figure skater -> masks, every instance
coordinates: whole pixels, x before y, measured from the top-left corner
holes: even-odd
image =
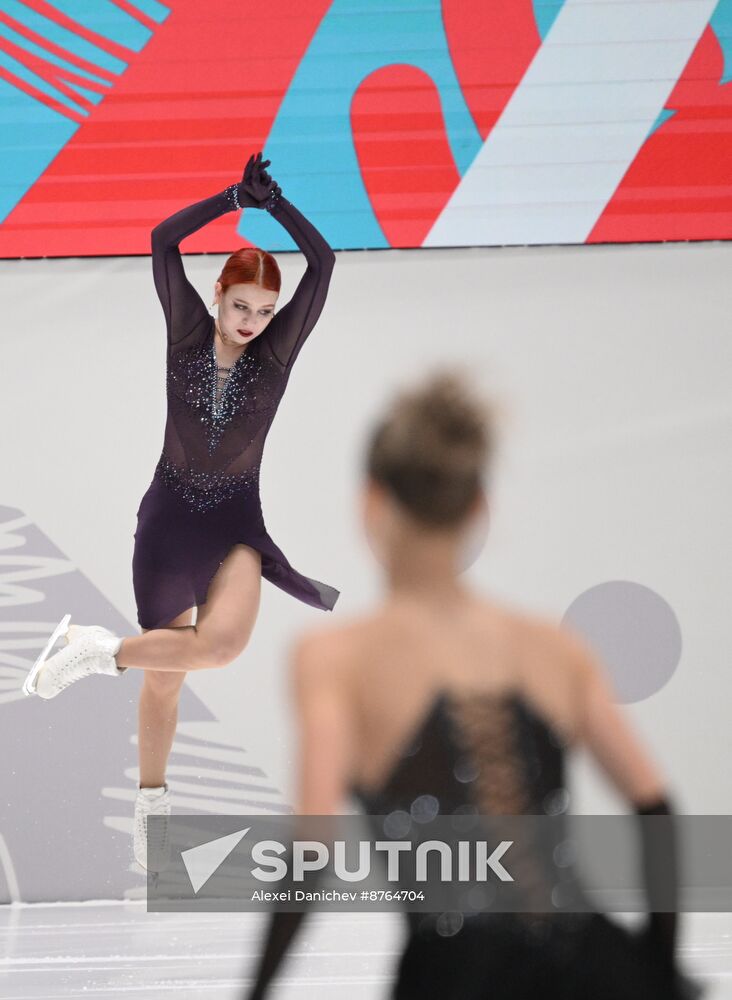
[[[483,815],[556,815],[566,811],[565,749],[585,745],[638,815],[672,813],[665,781],[616,703],[601,666],[580,635],[476,592],[460,576],[460,566],[489,508],[483,478],[495,437],[490,406],[474,395],[458,373],[447,372],[401,394],[374,430],[368,446],[362,504],[364,527],[386,573],[388,592],[381,606],[340,626],[312,631],[298,640],[292,655],[292,679],[299,739],[296,815],[340,815],[349,791],[364,808],[375,840],[383,838],[382,816],[414,814],[415,803],[425,798],[438,802],[440,816],[473,811]],[[679,971],[675,961],[676,913],[652,911],[642,930],[625,928],[590,907],[588,912],[405,913],[408,933],[391,995],[396,1000],[536,1000],[677,1000],[698,995],[701,987]],[[247,1000],[262,1000],[305,912],[273,913]],[[674,837],[660,840],[662,864],[641,830],[643,869],[649,900],[659,900],[659,885],[676,887]]]
[[[167,324],[167,416],[162,454],[138,509],[133,560],[133,585],[142,635],[122,638],[100,626],[70,625],[70,614],[61,620],[26,679],[23,690],[48,700],[82,677],[97,673],[119,676],[130,667],[145,670],[139,708],[139,781],[135,806],[134,854],[141,867],[156,870],[146,852],[147,815],[170,815],[170,792],[164,775],[176,728],[179,693],[187,671],[228,665],[241,653],[249,640],[259,608],[261,576],[308,605],[331,611],[340,592],[295,570],[265,528],[259,496],[260,463],[266,437],[288,382],[294,362],[323,309],[336,256],[324,238],[284,196],[267,171],[260,152],[249,158],[241,182],[173,214],[152,230],[152,271]],[[290,233],[304,255],[308,266],[290,301],[275,313],[282,278],[275,257],[260,248],[242,248],[229,257],[215,285],[214,317],[186,277],[178,245],[182,239],[228,211],[263,207]],[[151,847],[162,867],[168,855],[167,841]],[[68,644],[49,656],[56,641],[63,636]]]

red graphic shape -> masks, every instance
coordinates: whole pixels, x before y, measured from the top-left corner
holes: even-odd
[[[70,84],[103,94],[108,92],[115,79],[114,74],[66,50],[0,10],[0,22],[35,45],[70,64],[106,80],[108,84],[102,84],[46,59],[0,35],[0,49],[5,52],[73,101],[88,113],[95,105]],[[86,119],[82,111],[68,106],[2,66],[0,76],[14,86],[63,115],[78,122],[82,122]],[[53,13],[53,20],[68,29],[69,18],[57,11],[44,9],[48,6],[35,1],[26,6],[33,6],[48,17]],[[111,52],[110,43],[87,31],[84,37],[101,47],[102,40],[106,49]],[[129,54],[119,46],[114,45],[112,54],[119,58]]]
[[[374,212],[388,242],[395,247],[419,247],[460,179],[447,140],[438,92],[430,77],[421,70],[405,65],[394,65],[377,71],[368,76],[355,93],[351,108],[351,123],[354,145],[364,184]]]
[[[245,17],[239,0],[167,0],[172,11],[140,53],[124,52],[129,64],[109,95],[89,112],[89,116],[0,226],[1,257],[118,254],[150,254],[150,230],[161,220],[184,205],[200,200],[240,179],[249,154],[263,147],[282,99],[313,36],[330,5],[330,0],[312,0],[306,5],[288,0],[269,0],[265,6],[247,8]],[[236,232],[239,213],[230,213],[183,242],[187,252],[229,252],[246,242]],[[272,163],[271,174],[276,180],[278,163]],[[33,0],[32,5],[40,10],[43,0]]]
[[[419,247],[461,180],[446,135],[439,91],[427,73],[414,66],[400,64],[383,67],[368,76],[355,92],[350,113],[354,146],[371,206],[391,247]],[[531,0],[521,0],[507,4],[494,0],[447,0],[443,5],[443,19],[452,61],[464,99],[481,138],[486,139],[529,66],[541,43],[535,22]]]
[[[719,85],[724,65],[723,52],[712,29],[707,26],[667,102],[667,106],[677,111],[647,139],[588,237],[587,243],[647,241],[729,239],[732,232],[732,84]]]
[[[463,97],[481,136],[485,140],[523,77],[541,44],[531,0],[443,0],[443,21],[452,62],[459,80]]]
[[[77,22],[45,0],[23,0],[23,5],[90,43],[114,56],[123,60],[127,59],[129,52],[127,48],[115,42]],[[135,18],[152,29],[155,25],[148,16],[135,9],[134,14]],[[24,26],[15,25],[15,29],[28,36],[33,33]],[[68,54],[63,57],[78,62],[78,57]],[[42,44],[49,48],[53,47],[49,42],[44,40]]]

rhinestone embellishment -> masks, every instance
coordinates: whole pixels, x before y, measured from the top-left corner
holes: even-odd
[[[275,184],[263,205],[266,211],[271,212],[276,208],[280,201],[282,196],[281,188]]]
[[[155,472],[171,492],[183,499],[192,508],[202,513],[209,511],[232,497],[247,494],[257,495],[260,465],[255,466],[238,475],[227,474],[220,470],[206,470],[184,469],[177,466],[163,453],[158,462]]]
[[[182,399],[208,431],[208,450],[210,455],[215,452],[224,431],[237,417],[243,416],[251,418],[253,413],[264,408],[266,397],[260,395],[266,390],[262,382],[263,367],[259,358],[249,346],[222,377],[212,341],[207,352],[196,349],[184,352],[172,359],[167,372],[168,393]]]
[[[242,208],[238,198],[238,183],[234,183],[225,188],[224,193],[230,203],[232,210],[239,210]]]
[[[209,336],[204,342],[170,356],[167,370],[167,392],[169,404],[169,448],[164,447],[156,472],[170,490],[183,499],[193,509],[204,512],[237,494],[248,494],[257,487],[261,447],[252,444],[264,434],[277,406],[282,389],[279,371],[262,356],[255,343],[250,344],[229,368],[218,363],[213,336]],[[174,450],[181,433],[187,437],[186,425],[196,428],[185,458]]]

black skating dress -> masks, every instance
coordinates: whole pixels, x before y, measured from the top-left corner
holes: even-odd
[[[138,507],[132,568],[139,626],[146,629],[162,627],[185,610],[205,602],[210,581],[234,543],[245,543],[262,553],[262,576],[297,599],[320,609],[332,610],[340,591],[297,571],[271,538],[264,521],[259,494],[260,465],[266,437],[302,345],[316,323],[324,305],[335,259],[332,249],[313,225],[279,192],[272,194],[263,207],[290,233],[307,260],[307,269],[290,301],[277,311],[265,330],[249,344],[223,379],[217,370],[214,317],[186,277],[178,247],[181,240],[210,221],[236,208],[235,185],[177,212],[152,230],[152,267],[155,286],[164,311],[167,328],[167,412],[163,448],[151,482]]]
[[[704,987],[679,969],[675,960],[676,913],[651,912],[642,930],[626,928],[591,908],[588,912],[543,913],[491,912],[446,915],[404,911],[408,936],[397,965],[390,997],[395,1000],[690,1000],[703,995]],[[557,815],[566,808],[565,755],[561,738],[519,693],[473,693],[463,696],[441,690],[433,700],[378,791],[370,793],[354,785],[351,789],[371,821],[374,840],[384,838],[383,820],[375,819],[400,811],[409,816],[421,797],[432,796],[438,800],[440,816],[472,811],[485,815]],[[306,912],[273,912],[253,985],[241,994],[247,1000],[258,1000],[269,995],[268,987]],[[663,842],[661,855],[642,865],[648,898],[662,886],[677,886],[676,847]],[[640,814],[671,813],[667,799],[636,810]],[[648,857],[647,831],[641,830],[642,856]],[[420,884],[403,881],[401,888],[420,888]],[[444,916],[452,918],[452,928],[446,932]]]

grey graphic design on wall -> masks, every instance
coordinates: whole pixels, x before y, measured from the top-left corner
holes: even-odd
[[[141,894],[146,879],[132,857],[132,817],[138,777],[137,742],[137,704],[143,675],[141,670],[128,670],[119,684],[104,676],[91,676],[50,701],[22,695],[22,682],[55,625],[67,611],[78,624],[99,623],[122,635],[138,634],[139,629],[126,620],[93,584],[20,509],[0,505],[0,711],[3,765],[0,776],[0,903],[125,898]],[[186,684],[181,691],[178,728],[167,772],[176,794],[176,810],[191,814],[268,812],[289,814],[292,810],[261,768],[252,763],[242,747],[223,741],[217,720]]]

